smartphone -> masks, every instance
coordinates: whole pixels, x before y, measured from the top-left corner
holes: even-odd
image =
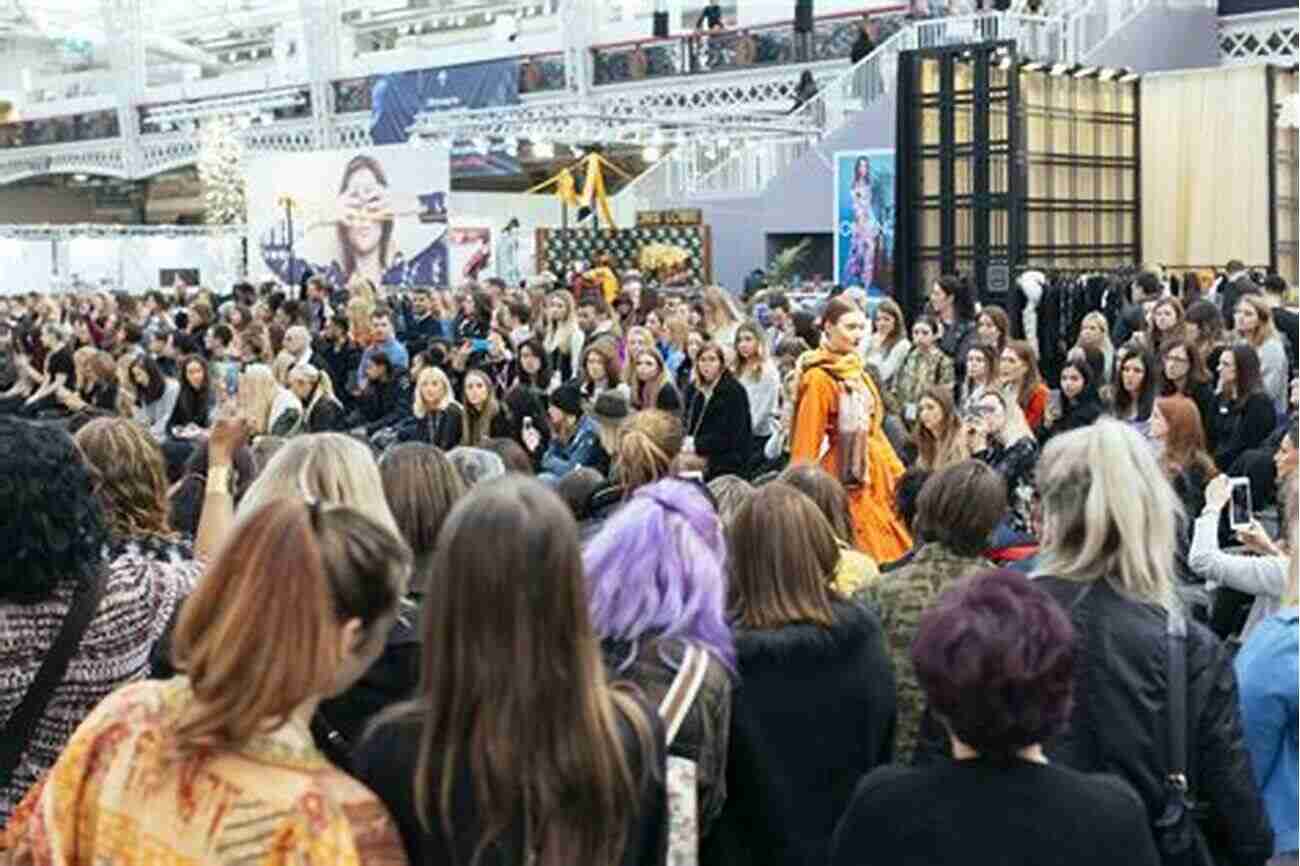
[[[1250,479],[1246,477],[1229,478],[1230,496],[1230,512],[1229,517],[1230,527],[1234,530],[1249,527],[1253,520],[1252,495]]]

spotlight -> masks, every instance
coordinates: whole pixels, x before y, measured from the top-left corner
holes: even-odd
[[[662,155],[660,150],[657,146],[651,145],[644,148],[642,152],[642,157],[645,162],[650,163],[658,162]]]
[[[1103,68],[1099,71],[1098,76],[1099,80],[1104,81],[1110,81],[1121,74],[1121,70],[1110,68]]]
[[[1027,72],[1035,72],[1043,70],[1046,66],[1045,62],[1037,61],[1031,61],[1026,63],[1025,62],[1023,69]]]
[[[1079,79],[1088,77],[1096,73],[1098,68],[1095,66],[1083,66],[1075,71],[1073,74],[1074,78]]]
[[[1009,54],[1004,54],[999,61],[998,68],[1004,71],[1010,69],[1013,60]]]
[[[1052,65],[1050,69],[1049,74],[1056,77],[1064,76],[1069,71],[1070,67],[1068,64],[1059,62]]]
[[[1120,83],[1131,83],[1137,81],[1139,77],[1139,73],[1132,71],[1127,71],[1118,79]]]

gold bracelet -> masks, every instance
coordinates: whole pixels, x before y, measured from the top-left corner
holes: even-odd
[[[209,466],[205,486],[205,494],[228,494],[230,490],[229,486],[230,482],[231,468],[229,464]]]

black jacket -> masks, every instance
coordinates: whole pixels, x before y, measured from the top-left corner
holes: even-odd
[[[1271,399],[1261,392],[1255,392],[1242,401],[1229,401],[1216,395],[1213,419],[1215,448],[1213,454],[1217,466],[1222,472],[1231,473],[1237,460],[1242,454],[1263,444],[1276,427],[1276,413]]]
[[[448,451],[460,444],[463,436],[463,412],[457,403],[449,403],[446,408],[440,411],[426,413],[425,417],[419,419],[413,415],[404,419],[398,427],[398,442],[422,442],[432,444],[444,451]]]
[[[1080,598],[1086,584],[1043,576],[1035,580],[1069,612],[1081,646],[1076,662],[1074,707],[1066,732],[1044,745],[1051,760],[1086,773],[1112,773],[1125,779],[1140,795],[1152,820],[1161,814],[1165,800],[1167,676],[1166,617],[1160,609],[1124,598],[1104,581],[1098,581]],[[1187,638],[1188,774],[1192,793],[1206,808],[1205,819],[1199,822],[1219,862],[1236,866],[1262,866],[1272,854],[1273,836],[1243,739],[1236,682],[1230,654],[1206,627],[1189,621]]]
[[[410,697],[419,681],[421,641],[418,624],[419,608],[404,608],[391,629],[381,653],[357,682],[342,693],[321,703],[312,722],[312,735],[318,746],[336,764],[347,770],[350,750],[359,743],[368,723],[389,706]]]
[[[405,418],[411,409],[409,385],[404,375],[399,375],[388,381],[380,383],[370,383],[358,398],[352,426],[364,426],[367,434],[372,435],[383,428],[396,425]]]
[[[331,378],[335,393],[346,407],[353,404],[352,389],[355,385],[356,372],[359,366],[363,352],[361,346],[349,340],[339,346],[324,340],[317,351],[326,365],[322,368],[327,371]]]
[[[764,631],[740,630],[735,634],[740,682],[733,699],[726,781],[727,799],[710,835],[702,843],[700,862],[712,866],[820,866],[827,862],[832,834],[862,774],[891,760],[897,707],[894,676],[877,617],[855,603],[834,600],[835,623],[830,629],[801,623]]]
[[[710,397],[692,387],[688,397],[684,428],[685,435],[693,437],[695,453],[707,460],[706,480],[726,474],[742,475],[748,463],[752,442],[752,423],[747,392],[730,372],[724,371]]]

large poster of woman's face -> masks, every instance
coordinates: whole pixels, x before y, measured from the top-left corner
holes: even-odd
[[[865,288],[871,296],[892,295],[894,286],[893,267],[895,224],[895,162],[893,149],[858,151],[840,151],[835,154],[836,181],[835,186],[835,266],[836,282],[843,286]]]
[[[359,150],[267,155],[250,160],[247,178],[250,252],[255,249],[264,267],[285,283],[298,284],[310,273],[324,278],[330,285],[341,288],[360,278],[375,285],[448,287],[453,276],[448,273],[448,229],[449,153],[446,147],[419,147],[388,145]]]

